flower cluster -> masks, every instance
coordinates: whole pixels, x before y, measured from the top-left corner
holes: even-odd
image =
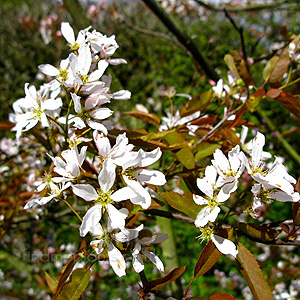
[[[253,194],[252,206],[248,211],[251,215],[255,217],[257,209],[265,203],[269,203],[275,200],[284,202],[288,201],[292,202],[296,202],[300,200],[300,194],[294,191],[294,185],[297,181],[288,173],[283,165],[277,157],[271,167],[267,168],[266,164],[263,160],[270,157],[263,150],[265,142],[265,138],[263,134],[258,132],[255,138],[249,142],[246,148],[250,154],[249,158],[240,148],[237,144],[228,154],[228,158],[224,155],[220,149],[217,149],[213,155],[212,165],[207,166],[205,170],[205,177],[197,179],[197,185],[199,189],[204,195],[194,195],[194,199],[195,203],[202,206],[202,208],[195,221],[196,227],[199,227],[202,233],[201,238],[211,238],[221,253],[228,254],[237,255],[237,251],[235,245],[231,242],[214,234],[213,222],[215,222],[221,210],[219,206],[230,198],[231,193],[237,190],[239,179],[245,170],[253,178],[253,185],[251,190]],[[244,132],[243,133],[243,140],[245,139]]]
[[[47,204],[50,200],[67,201],[72,194],[81,198],[90,206],[83,218],[79,230],[81,238],[90,233],[93,239],[91,244],[97,255],[104,254],[109,260],[111,266],[118,276],[125,275],[125,260],[122,253],[123,244],[131,242],[135,245],[132,249],[133,268],[139,273],[143,270],[142,254],[155,264],[159,270],[163,271],[163,264],[155,254],[143,247],[152,243],[159,243],[168,237],[160,234],[145,237],[143,224],[135,228],[126,228],[126,219],[130,213],[126,206],[126,200],[147,210],[152,202],[147,185],[164,185],[166,181],[164,174],[148,167],[160,159],[162,153],[159,148],[149,152],[140,149],[136,151],[124,132],[118,135],[113,146],[107,132],[115,126],[105,120],[112,115],[113,111],[103,106],[113,99],[124,100],[130,99],[131,93],[125,89],[112,93],[110,89],[112,78],[104,74],[108,66],[127,62],[123,59],[111,57],[118,47],[114,36],[109,37],[89,28],[80,31],[76,37],[70,23],[61,23],[61,32],[67,41],[71,51],[68,57],[61,61],[58,68],[49,64],[40,65],[39,69],[46,75],[52,77],[51,81],[43,85],[38,89],[25,83],[25,97],[16,101],[13,106],[14,114],[10,114],[10,120],[15,123],[14,129],[18,141],[23,131],[28,131],[37,125],[41,129],[55,129],[55,145],[47,148],[53,167],[51,172],[36,182],[38,194],[33,195],[32,199],[26,203],[25,209]],[[86,144],[79,149],[78,145],[82,142]],[[87,135],[93,128],[93,135]],[[42,140],[44,131],[40,131]],[[97,158],[91,161],[91,155]]]

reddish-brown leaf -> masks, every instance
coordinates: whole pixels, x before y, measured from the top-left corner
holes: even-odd
[[[270,83],[274,83],[280,81],[285,73],[286,73],[290,61],[289,54],[289,47],[286,47],[285,49],[280,56],[275,65],[269,77],[269,81]]]
[[[294,116],[300,119],[300,100],[296,97],[290,93],[283,91],[282,91],[278,97],[276,97],[272,98],[281,104],[281,106],[282,106],[289,110]]]
[[[239,222],[238,226],[240,231],[241,231],[247,235],[261,241],[271,241],[275,239],[279,234],[280,232],[265,225],[261,225],[253,223],[245,223]]]
[[[271,290],[263,274],[258,263],[252,254],[244,245],[239,242],[237,248],[239,252],[238,253],[237,258],[238,266],[243,276],[247,282],[254,298],[254,300],[274,300]]]
[[[266,96],[267,96],[274,99],[278,97],[282,92],[282,90],[280,89],[273,88],[271,89],[268,91],[267,90]]]
[[[15,123],[7,122],[0,122],[0,130],[11,130],[15,125]]]
[[[200,277],[212,268],[221,256],[222,254],[215,246],[211,239],[207,244],[202,251],[194,269],[194,277]],[[233,236],[233,231],[232,227],[227,229],[223,229],[217,234],[223,237],[231,240]]]
[[[234,62],[241,79],[242,79],[247,86],[254,85],[255,85],[253,80],[251,76],[248,71],[246,62],[245,61],[240,55],[237,51],[234,51],[233,56]]]
[[[231,295],[222,293],[217,293],[215,294],[211,296],[210,296],[208,300],[237,300],[236,298]]]
[[[127,114],[143,121],[148,123],[153,124],[158,126],[160,123],[160,119],[154,114],[152,114],[140,111],[131,111],[127,112],[124,112]]]
[[[186,264],[185,266],[181,266],[172,270],[170,273],[163,277],[159,279],[157,279],[150,281],[145,284],[144,289],[146,291],[152,291],[160,289],[166,286],[177,279],[179,277],[184,273],[186,269]]]
[[[201,126],[206,124],[210,124],[216,121],[216,120],[218,116],[216,115],[212,117],[204,117],[191,121],[191,125],[196,125]]]
[[[199,277],[206,273],[207,271],[211,269],[222,255],[222,253],[215,247],[214,243],[210,240],[204,248],[201,253],[194,270],[194,277]]]

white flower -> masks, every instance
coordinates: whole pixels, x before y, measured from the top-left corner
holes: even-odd
[[[73,121],[75,121],[78,127],[80,124],[79,128],[83,128],[85,123],[90,127],[97,130],[101,131],[105,134],[107,135],[107,128],[102,124],[98,122],[98,120],[102,120],[107,118],[112,115],[113,111],[112,111],[108,108],[101,108],[103,107],[96,108],[90,107],[88,102],[85,102],[85,106],[83,109],[80,102],[81,97],[75,94],[76,93],[71,93],[71,96],[74,102],[74,108],[77,114],[77,116],[73,118]]]
[[[80,174],[81,173],[82,165],[86,157],[86,154],[87,146],[83,146],[81,149],[80,153],[79,153],[76,145],[73,139],[73,144],[74,148],[62,151],[61,156],[62,157],[53,157],[48,154],[48,155],[52,160],[55,166],[53,170],[58,174],[62,176],[63,176],[62,181],[66,179],[69,180],[73,180],[77,178]]]
[[[145,229],[140,232],[140,233],[139,237],[135,240],[136,244],[135,245],[132,253],[133,259],[132,264],[133,262],[133,267],[136,272],[139,273],[144,270],[144,265],[141,253],[145,255],[157,268],[159,271],[164,272],[164,266],[162,262],[156,254],[150,251],[145,249],[148,245],[160,243],[164,241],[169,237],[167,234],[157,233],[152,234],[149,230]]]
[[[28,209],[33,207],[36,204],[40,205],[44,205],[46,204],[53,199],[61,198],[61,197],[65,198],[63,191],[71,186],[71,183],[69,182],[63,182],[58,185],[57,185],[52,182],[49,183],[50,190],[50,194],[48,196],[37,198],[39,199],[34,199],[26,203],[26,204],[24,207],[24,209]]]
[[[115,169],[111,160],[107,159],[103,164],[104,166],[100,173],[98,177],[98,181],[100,188],[97,192],[94,187],[89,184],[77,184],[72,186],[73,192],[78,196],[82,198],[87,201],[95,201],[95,205],[90,208],[85,215],[83,219],[82,223],[80,227],[80,236],[84,236],[90,231],[98,224],[102,217],[103,211],[108,211],[109,219],[113,228],[121,228],[125,226],[125,220],[128,215],[128,210],[124,208],[119,210],[116,209],[113,204],[113,194],[111,194],[111,188],[114,183],[115,179]]]
[[[150,152],[146,152],[141,149],[137,152],[127,152],[121,164],[123,169],[122,174],[123,179],[127,186],[115,192],[112,198],[116,201],[120,201],[128,199],[134,204],[139,205],[144,209],[147,209],[151,204],[151,197],[147,190],[142,186],[143,183],[147,183],[155,185],[163,185],[167,182],[163,173],[159,171],[145,168],[158,160],[162,154],[160,149],[158,148]]]
[[[87,31],[90,27],[87,28],[83,30],[79,31],[77,39],[75,41],[75,34],[73,29],[68,22],[62,22],[61,25],[61,32],[69,44],[71,50],[78,50],[81,45],[85,42],[85,35]]]
[[[201,179],[197,178],[197,185],[200,190],[206,195],[204,197],[197,195],[193,195],[193,199],[197,205],[201,205],[205,205],[204,206],[199,213],[196,218],[195,223],[196,227],[202,227],[206,226],[208,222],[214,222],[216,219],[220,211],[219,204],[225,201],[230,197],[230,193],[235,189],[235,182],[231,183],[228,183],[222,187],[220,191],[215,194],[216,183],[217,179],[217,169],[213,166],[207,166],[205,172],[205,177]]]
[[[233,182],[235,180],[237,184],[237,180],[240,177],[243,172],[245,168],[245,166],[242,162],[239,157],[240,149],[239,145],[236,145],[228,154],[228,160],[226,157],[220,149],[218,149],[213,153],[214,159],[211,161],[217,170],[219,175],[220,175],[219,179],[217,183],[217,186],[221,186],[229,182]],[[235,190],[237,188],[236,184]],[[233,189],[232,192],[234,191]]]
[[[123,243],[128,242],[134,239],[138,236],[139,231],[144,227],[142,225],[135,229],[131,229],[123,228],[122,229],[114,228],[109,219],[106,230],[103,229],[99,223],[95,228],[91,228],[91,233],[95,236],[95,240],[91,242],[92,247],[93,247],[98,255],[106,248],[108,253],[109,258],[109,262],[113,269],[116,274],[120,277],[126,275],[125,268],[126,270],[126,265],[125,260],[120,250],[115,247],[114,242],[118,243],[119,242]]]
[[[238,251],[235,244],[231,241],[220,236],[213,234],[211,235],[211,239],[217,248],[220,252],[226,255],[230,254],[235,257],[237,256],[238,252]]]
[[[16,123],[15,127],[11,130],[17,131],[17,138],[19,138],[22,131],[27,131],[34,127],[40,120],[42,127],[49,127],[49,123],[47,117],[50,111],[54,111],[62,106],[62,102],[61,98],[56,98],[60,91],[59,88],[52,92],[49,84],[43,84],[37,92],[36,88],[34,86],[30,86],[27,82],[25,85],[25,92],[26,96],[14,102],[13,107],[15,114],[10,114],[10,121]]]

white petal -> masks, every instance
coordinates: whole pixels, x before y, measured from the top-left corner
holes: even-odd
[[[102,206],[98,204],[96,204],[87,211],[84,217],[81,225],[79,229],[81,238],[82,237],[84,237],[88,232],[93,230],[93,226],[94,227],[98,226],[100,219],[101,221],[102,213]]]
[[[121,90],[112,94],[113,98],[113,99],[118,100],[127,100],[131,98],[131,92],[127,90]]]
[[[111,199],[116,202],[118,202],[133,198],[137,196],[137,192],[136,194],[130,187],[123,187],[115,192],[111,195]]]
[[[49,64],[43,64],[38,66],[42,73],[43,73],[50,76],[58,76],[59,74],[59,70],[53,66]]]
[[[116,167],[116,165],[114,165],[111,159],[112,158],[108,158],[104,161],[102,169],[99,174],[98,179],[99,184],[103,192],[106,193],[110,190],[113,185],[115,181],[116,175],[115,171]]]
[[[235,244],[231,241],[217,235],[212,234],[211,238],[218,250],[222,253],[226,255],[229,254],[234,255],[232,256],[236,257],[238,253],[238,251]]]
[[[142,250],[142,252],[145,256],[149,258],[149,259],[157,268],[159,270],[162,272],[164,272],[164,266],[162,262],[157,255],[150,251],[144,250]]]
[[[208,204],[208,200],[204,198],[201,196],[197,195],[193,195],[193,199],[195,203],[199,205],[203,205]]]
[[[93,129],[103,132],[106,136],[108,133],[107,128],[102,124],[94,121],[92,120],[87,120],[86,123],[87,121],[87,125]]]
[[[142,151],[143,155],[143,159],[142,160],[139,164],[140,167],[145,167],[150,165],[154,163],[161,157],[162,153],[160,149],[161,148],[156,148],[156,149],[150,152],[146,152]]]
[[[109,156],[108,155],[111,149],[111,147],[109,139],[101,133],[100,134],[96,131],[94,131],[93,135],[96,146],[100,155],[101,156],[105,158]]]
[[[113,114],[113,110],[112,112],[109,108],[95,108],[94,110],[90,112],[90,116],[96,119],[101,120],[105,119],[109,117]]]
[[[76,94],[71,92],[71,94],[70,92],[72,98],[74,102],[74,108],[76,113],[80,113],[82,110],[80,101],[81,97],[76,95]]]
[[[135,272],[139,273],[143,271],[144,269],[144,264],[141,256],[138,252],[138,254],[132,254],[133,261],[132,259],[132,261],[133,267],[135,271]]]
[[[162,186],[163,185],[166,183],[165,175],[161,172],[156,170],[146,169],[141,169],[136,171],[135,177],[141,182],[149,183],[150,184]]]
[[[206,226],[209,221],[213,223],[216,219],[220,211],[220,209],[218,206],[213,209],[215,210],[211,211],[211,207],[207,206],[200,211],[196,218],[195,222],[195,226],[198,227],[202,227]]]
[[[61,27],[61,32],[63,36],[64,36],[68,43],[70,43],[72,46],[75,42],[75,36],[73,28],[72,28],[68,22],[62,22]]]
[[[128,214],[129,213],[127,209],[121,209],[119,210],[115,208],[112,204],[108,204],[106,208],[110,218],[110,226],[112,229],[123,228],[125,225],[125,219],[127,218]]]
[[[127,275],[125,271],[126,269],[126,264],[124,258],[119,250],[111,244],[109,244],[107,249],[108,251],[109,260],[110,264],[114,271],[119,277]]]
[[[90,201],[95,200],[98,198],[98,194],[94,188],[91,185],[87,184],[77,184],[72,186],[73,193],[87,201]]]

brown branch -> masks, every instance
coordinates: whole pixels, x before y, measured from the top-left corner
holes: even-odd
[[[188,36],[181,30],[179,28],[171,18],[167,12],[160,6],[158,4],[155,0],[142,0],[152,11],[156,15],[172,34],[174,34],[177,39],[185,48],[191,55],[194,59],[203,69],[207,76],[211,79],[216,82],[219,80],[219,75],[215,71],[209,64],[205,59],[198,48],[194,43],[192,39]]]
[[[248,12],[260,10],[271,9],[282,10],[292,8],[296,9],[295,8],[299,9],[299,5],[288,6],[284,6],[285,4],[289,4],[289,1],[287,0],[280,2],[275,2],[271,4],[264,4],[254,5],[235,7],[228,7],[228,5],[219,7],[209,4],[205,3],[204,1],[198,0],[194,0],[197,4],[204,7],[209,10],[216,12],[221,12],[225,9],[230,12]]]
[[[195,220],[189,217],[178,213],[174,213],[169,211],[165,211],[156,209],[151,209],[143,211],[146,214],[158,216],[167,218],[171,219],[175,219],[180,220],[187,223],[194,223]]]

